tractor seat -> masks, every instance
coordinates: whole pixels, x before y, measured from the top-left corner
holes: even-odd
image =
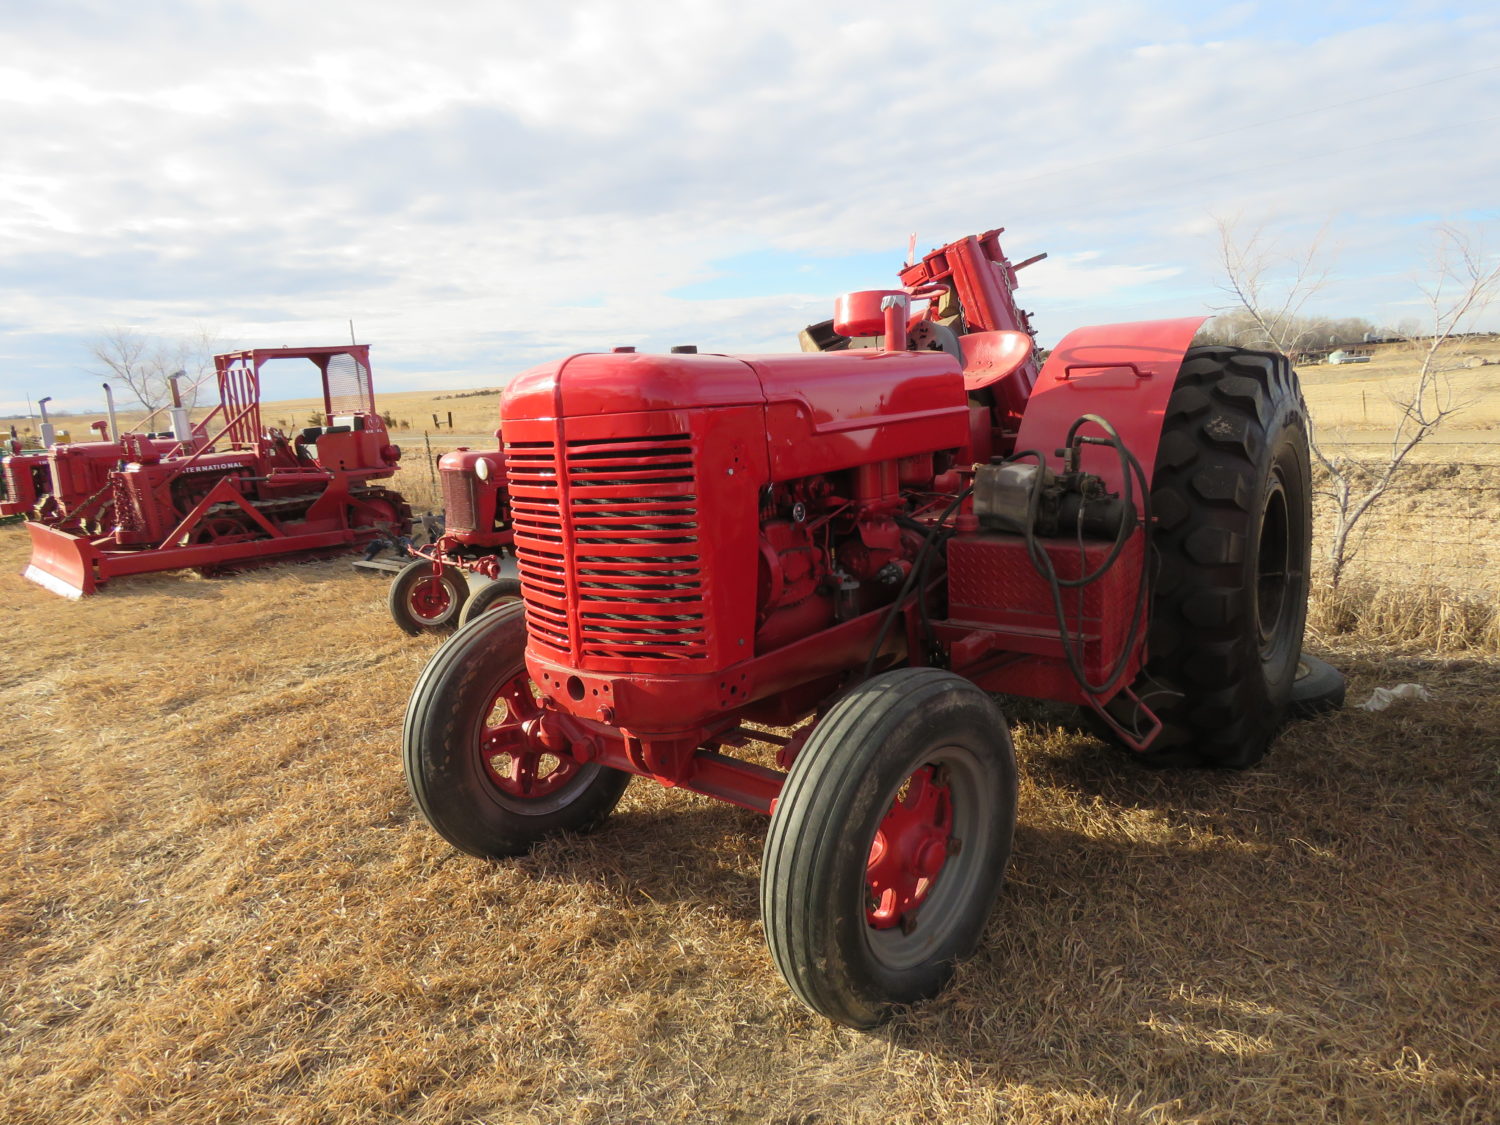
[[[962,352],[963,372],[966,389],[972,392],[995,386],[1011,375],[1031,358],[1034,343],[1029,333],[1013,330],[995,330],[971,333],[958,337]]]

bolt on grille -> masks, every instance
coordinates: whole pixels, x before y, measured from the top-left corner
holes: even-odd
[[[517,554],[532,637],[575,658],[692,659],[707,655],[693,442],[689,434],[661,436],[585,439],[566,442],[564,473],[561,477],[553,443],[512,442],[506,446]],[[570,626],[567,602],[571,569],[576,626]]]

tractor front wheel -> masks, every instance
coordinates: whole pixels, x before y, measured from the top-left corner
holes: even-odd
[[[543,838],[563,832],[585,833],[605,821],[629,782],[629,775],[595,763],[580,762],[565,751],[537,743],[532,721],[542,713],[525,666],[526,627],[520,604],[500,607],[461,629],[438,649],[415,684],[403,726],[403,756],[409,792],[427,822],[456,848],[476,856],[498,858],[522,854]]]
[[[388,606],[393,620],[404,632],[414,636],[424,633],[450,632],[458,626],[461,612],[468,595],[468,585],[462,572],[455,567],[444,565],[440,573],[434,573],[433,562],[417,557],[397,574],[388,592]]]
[[[490,610],[507,603],[519,601],[522,595],[519,581],[515,579],[502,578],[489,581],[472,592],[461,611],[460,624],[465,625]]]
[[[760,896],[762,917],[772,958],[794,993],[812,1010],[850,1027],[869,1028],[889,1017],[894,1006],[932,997],[947,983],[957,961],[975,949],[991,911],[1008,863],[1016,816],[1017,779],[1012,746],[1003,716],[988,695],[960,676],[934,668],[906,668],[879,675],[845,694],[819,724],[794,763],[771,819],[765,846]]]

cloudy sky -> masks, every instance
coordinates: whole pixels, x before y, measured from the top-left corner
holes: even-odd
[[[50,392],[60,405],[92,410],[101,397],[88,342],[114,327],[172,337],[206,330],[230,346],[339,343],[353,326],[373,347],[377,388],[492,386],[546,357],[628,343],[649,351],[687,342],[715,351],[787,351],[801,325],[826,317],[838,291],[889,285],[914,231],[920,251],[998,225],[1013,260],[1046,250],[1049,260],[1022,273],[1022,296],[1045,344],[1079,324],[1194,314],[1217,304],[1215,218],[1234,218],[1296,248],[1325,228],[1332,276],[1320,303],[1327,312],[1396,320],[1408,314],[1439,223],[1500,237],[1500,8],[1490,4],[1348,2],[1203,4],[1168,0],[914,4],[881,0],[582,0],[409,3],[257,0],[0,0],[0,415]]]

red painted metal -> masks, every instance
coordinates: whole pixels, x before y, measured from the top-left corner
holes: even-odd
[[[1206,316],[1173,320],[1087,327],[1068,334],[1051,353],[1030,396],[1016,441],[1016,449],[1038,450],[1055,469],[1062,466],[1056,454],[1072,424],[1084,414],[1097,414],[1112,423],[1151,480],[1165,410],[1184,354]],[[1118,460],[1112,451],[1099,447],[1084,447],[1082,469],[1103,477],[1111,489],[1120,490],[1123,486]],[[1100,437],[1101,429],[1090,425],[1084,432]]]
[[[937,286],[951,287],[963,312],[963,334],[992,331],[1019,332],[1034,336],[1027,314],[1014,299],[1018,270],[1046,256],[1041,254],[1015,266],[1006,258],[998,242],[1003,227],[960,240],[925,256],[922,261],[906,268],[901,274],[902,283],[911,290],[927,292]],[[1012,431],[1027,407],[1031,390],[1038,376],[1038,366],[1033,358],[1017,364],[1004,380],[994,383],[997,421],[1003,428]]]
[[[97,443],[77,454],[62,446],[48,453],[55,481],[66,483],[59,495],[70,496],[98,484],[92,496],[51,523],[31,522],[33,554],[24,576],[69,598],[93,593],[101,583],[126,575],[187,567],[212,568],[339,546],[353,546],[380,535],[405,534],[410,518],[399,495],[371,485],[394,474],[399,457],[370,398],[368,345],[341,345],[332,347],[255,349],[214,357],[220,403],[181,441],[125,433],[116,443]],[[306,429],[295,442],[260,423],[259,373],[265,362],[291,359],[310,361],[319,373],[325,404],[359,407],[328,418],[329,426]],[[330,393],[330,381],[343,380],[337,396]]]
[[[1032,564],[1021,536],[961,533],[948,543],[948,617],[934,629],[950,653],[950,667],[990,690],[1031,697],[1087,704],[1088,698],[1069,669],[1063,644],[1073,644],[1089,681],[1100,684],[1119,661],[1128,642],[1131,613],[1140,585],[1144,535],[1135,533],[1118,560],[1098,581],[1063,598],[1068,641],[1062,637],[1048,585]],[[1112,544],[1094,541],[1081,546],[1073,539],[1042,539],[1038,541],[1062,579],[1074,579],[1103,567]],[[1139,670],[1143,654],[1138,646],[1116,679],[1127,685]]]
[[[17,445],[3,459],[4,498],[0,500],[0,517],[30,516],[37,510],[39,502],[50,493],[50,478],[47,472],[47,453],[43,450],[23,450]]]
[[[531,799],[544,797],[559,788],[578,772],[579,763],[571,756],[554,752],[538,742],[531,727],[540,714],[540,708],[532,694],[528,677],[522,672],[501,686],[490,702],[481,735],[481,756],[491,781],[504,792],[518,798]]]
[[[922,766],[910,776],[878,827],[867,862],[866,879],[869,892],[866,914],[869,924],[878,930],[901,926],[906,916],[921,906],[947,859],[953,824],[952,798],[948,788],[932,766]]]
[[[1129,682],[1143,660],[1143,630],[1130,628],[1144,564],[1145,533],[1137,528],[1099,581],[1067,597],[1062,622],[1021,536],[982,530],[966,498],[976,463],[1037,445],[1050,461],[1074,420],[1091,412],[1109,417],[1149,474],[1165,400],[1198,320],[1084,329],[1069,336],[1039,372],[1027,314],[1015,302],[1016,272],[993,231],[950,244],[902,270],[900,290],[871,290],[842,297],[832,324],[858,336],[884,335],[895,348],[852,348],[836,341],[825,352],[770,356],[581,354],[532,369],[513,380],[501,401],[506,489],[528,628],[527,672],[541,694],[529,736],[569,754],[769,812],[783,775],[729,755],[742,722],[792,723],[824,703],[866,669],[939,661],[993,689],[1100,705]],[[892,809],[870,872],[875,926],[897,925],[940,866],[948,807],[937,779],[917,773],[914,804]],[[1105,565],[1112,543],[1068,540],[1039,542],[1064,580]],[[942,517],[955,533],[916,578],[924,538]],[[908,325],[931,350],[902,351],[905,297],[929,303]],[[1120,488],[1114,461],[1088,446],[1083,466]],[[1110,684],[1086,691],[1070,669],[1070,653],[1088,680]],[[779,764],[788,765],[802,740],[783,747]]]
[[[428,623],[442,620],[453,602],[446,583],[442,582],[442,563],[436,563],[436,573],[428,575],[412,585],[408,597],[408,603],[411,613],[419,622]]]
[[[492,580],[499,577],[507,554],[513,554],[513,535],[505,455],[503,449],[477,450],[461,447],[440,457],[438,469],[445,510],[444,533],[432,545],[409,547],[410,554],[433,561],[435,576],[445,564]]]

